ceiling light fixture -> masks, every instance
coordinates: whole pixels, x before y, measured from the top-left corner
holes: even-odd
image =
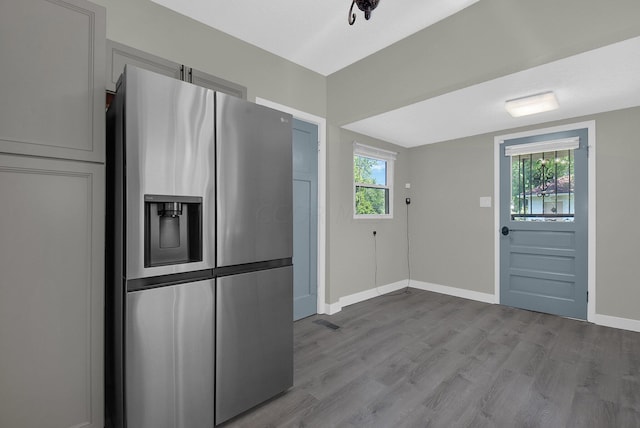
[[[505,106],[506,109],[512,117],[518,117],[540,113],[557,109],[559,106],[557,99],[552,91],[542,93],[515,99],[506,101]]]
[[[348,21],[350,25],[354,24],[356,19],[356,15],[353,11],[354,5],[357,5],[360,10],[364,12],[365,19],[368,20],[370,19],[371,13],[377,6],[380,0],[353,0],[351,7],[349,11]]]

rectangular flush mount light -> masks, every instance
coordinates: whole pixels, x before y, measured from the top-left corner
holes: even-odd
[[[506,101],[505,106],[506,109],[512,117],[519,117],[554,110],[559,107],[557,99],[552,91]]]

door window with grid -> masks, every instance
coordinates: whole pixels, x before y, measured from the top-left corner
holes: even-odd
[[[575,180],[574,151],[578,146],[578,142],[572,139],[548,142],[543,145],[533,143],[529,147],[513,146],[512,150],[507,147],[506,155],[511,157],[511,220],[516,221],[554,221],[573,222],[575,213]]]

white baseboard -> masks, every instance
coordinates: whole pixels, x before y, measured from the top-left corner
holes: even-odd
[[[447,286],[414,280],[410,280],[410,287],[422,290],[434,292],[482,302],[486,303],[495,304],[497,299],[493,294],[483,293],[470,290]]]
[[[414,280],[404,280],[382,286],[339,298],[338,302],[331,304],[325,304],[325,313],[331,315],[340,312],[344,307],[361,302],[407,287],[449,295],[491,304],[495,304],[497,300],[495,295],[458,288]],[[595,324],[629,331],[640,332],[640,320],[629,319],[606,315],[596,313],[591,321]]]
[[[640,320],[629,319],[595,313],[593,321],[596,324],[609,327],[626,330],[637,332],[640,332]]]
[[[341,311],[342,307],[339,302],[335,302],[337,303],[329,304],[325,304],[325,309],[324,313],[328,315],[332,315]]]
[[[344,307],[361,302],[407,287],[408,280],[402,280],[397,282],[381,286],[346,296],[339,298],[338,302],[325,305],[325,311],[329,316],[341,311]]]

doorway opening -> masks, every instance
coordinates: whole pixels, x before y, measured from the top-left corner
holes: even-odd
[[[294,118],[317,126],[318,135],[317,152],[317,181],[318,185],[317,190],[317,306],[316,313],[321,314],[327,313],[327,306],[325,302],[326,290],[325,272],[326,260],[326,179],[326,119],[315,115],[280,104],[262,98],[256,97],[256,103],[292,114]]]

